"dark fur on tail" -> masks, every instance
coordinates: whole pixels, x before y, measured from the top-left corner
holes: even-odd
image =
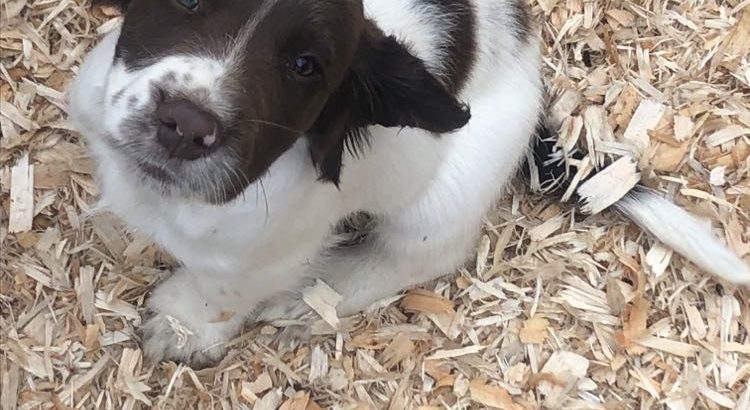
[[[558,143],[560,138],[557,133],[553,131],[546,119],[540,119],[536,129],[536,134],[532,142],[531,148],[523,168],[523,172],[533,191],[541,193],[562,195],[568,188],[575,173],[575,168],[568,163],[567,159],[581,160],[584,156],[576,147],[571,153],[565,153]]]

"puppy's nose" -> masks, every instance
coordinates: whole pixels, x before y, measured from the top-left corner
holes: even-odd
[[[160,144],[166,148],[172,157],[188,160],[193,160],[209,154],[217,148],[219,144],[218,125],[216,119],[210,114],[202,110],[194,104],[186,100],[169,100],[161,103],[157,109],[160,125],[157,134],[157,138]]]

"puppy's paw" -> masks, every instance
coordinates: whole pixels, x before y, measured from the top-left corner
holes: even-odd
[[[241,317],[227,313],[212,313],[208,306],[186,282],[177,277],[173,277],[157,287],[147,303],[148,310],[144,317],[144,321],[138,329],[144,355],[148,361],[155,364],[165,360],[169,360],[186,364],[194,368],[201,368],[213,365],[222,359],[228,350],[227,344],[239,331],[243,321]]]
[[[308,342],[312,335],[312,323],[320,317],[297,294],[288,294],[277,297],[272,302],[265,305],[256,318],[257,322],[269,322],[279,326],[280,330],[274,338],[278,341],[280,350],[293,349],[301,343]]]
[[[262,308],[255,320],[261,322],[288,321],[299,322],[309,322],[317,318],[317,316],[308,304],[304,302],[298,294],[289,293],[281,295],[266,303]]]
[[[175,317],[162,313],[154,313],[151,318],[144,322],[138,330],[146,359],[153,364],[168,360],[186,364],[196,369],[207,367],[215,364],[223,358],[227,351],[227,344],[236,332],[236,327],[223,324],[198,324],[184,323]]]
[[[313,337],[311,325],[307,324],[303,324],[299,325],[293,324],[281,327],[278,333],[274,337],[274,341],[277,343],[279,352],[286,352],[293,351],[301,345],[309,343]]]

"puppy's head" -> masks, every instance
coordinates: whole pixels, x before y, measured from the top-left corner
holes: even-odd
[[[309,138],[310,153],[322,180],[338,183],[343,148],[362,134],[362,130],[369,125],[416,127],[437,133],[448,132],[463,126],[469,119],[468,109],[455,99],[410,51],[395,39],[384,35],[363,13],[362,0],[106,0],[122,9],[125,17],[116,46],[112,66],[106,80],[102,122],[106,146],[123,159],[147,184],[159,188],[164,194],[197,197],[214,203],[228,202],[264,174],[273,162],[300,138]]]

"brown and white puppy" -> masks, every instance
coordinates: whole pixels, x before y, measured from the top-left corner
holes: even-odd
[[[89,144],[98,163],[103,205],[120,216],[131,227],[147,234],[181,261],[182,267],[155,289],[147,304],[153,313],[142,325],[146,355],[201,364],[221,358],[226,344],[246,321],[297,317],[307,311],[298,294],[311,278],[320,278],[342,294],[339,314],[351,314],[384,297],[451,272],[468,258],[483,220],[525,156],[542,113],[539,46],[521,0],[113,0],[125,13],[124,25],[105,37],[86,59],[71,90],[71,115]],[[360,210],[375,215],[376,225],[363,241],[353,246],[337,247],[332,227],[349,215]],[[634,194],[635,202],[622,205],[632,218],[660,222],[666,202],[652,195]],[[707,252],[714,260],[734,269],[740,262],[714,241]],[[708,236],[702,230],[692,236],[704,241]]]

